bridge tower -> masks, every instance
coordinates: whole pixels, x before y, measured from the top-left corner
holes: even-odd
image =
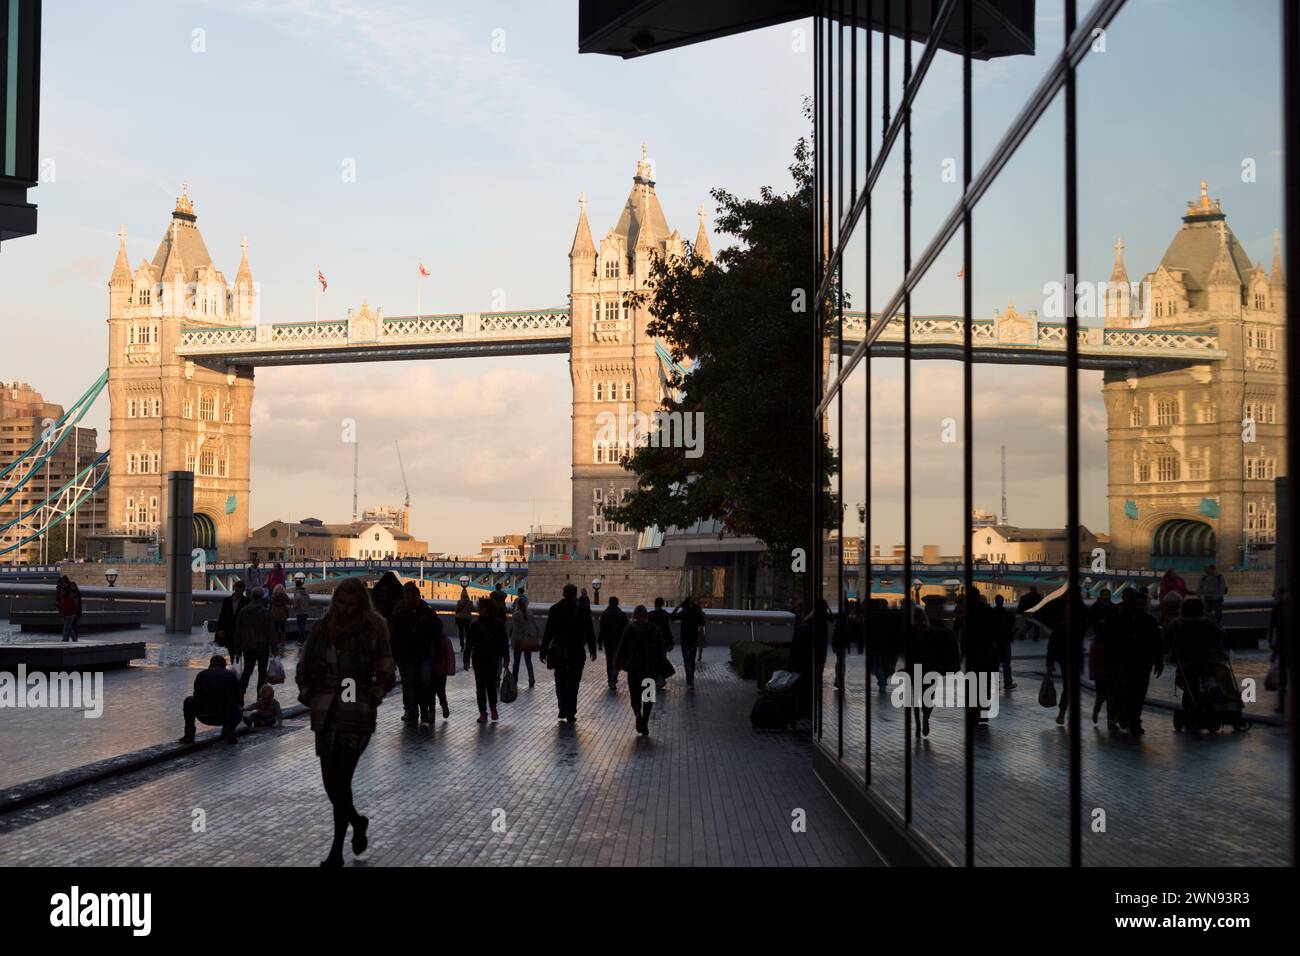
[[[253,388],[252,368],[209,368],[176,355],[182,327],[225,327],[253,324],[256,312],[256,293],[248,261],[246,241],[233,287],[213,263],[198,228],[192,202],[184,186],[152,261],[144,260],[132,271],[127,254],[125,229],[119,233],[119,249],[109,284],[110,477],[107,530],[111,553],[130,539],[164,536],[167,521],[166,473],[175,469],[195,472],[195,547],[233,557],[242,554],[248,530],[250,419]]]
[[[1128,292],[1107,294],[1106,326],[1217,332],[1219,345],[1227,354],[1223,361],[1162,372],[1157,363],[1126,372],[1106,372],[1103,393],[1108,419],[1109,523],[1112,542],[1110,564],[1195,570],[1212,561],[1222,569],[1242,566],[1245,550],[1272,547],[1277,538],[1275,480],[1285,468],[1284,333],[1286,290],[1276,232],[1271,271],[1252,263],[1228,225],[1219,200],[1211,200],[1204,180],[1199,201],[1189,202],[1181,225],[1156,269],[1143,277],[1144,301],[1129,301]],[[1118,243],[1111,290],[1128,287],[1122,243]]]
[[[572,517],[579,558],[629,556],[635,545],[636,532],[604,521],[601,511],[607,502],[620,502],[634,485],[634,477],[618,463],[630,449],[632,426],[618,428],[620,439],[612,446],[597,437],[611,420],[629,423],[634,412],[650,415],[663,399],[664,377],[653,339],[645,331],[650,318],[648,307],[630,305],[625,298],[629,293],[647,292],[652,258],[682,256],[686,246],[677,230],[670,231],[657,195],[653,168],[643,145],[629,194],[619,219],[596,247],[587,216],[585,195],[580,198],[580,214],[570,254],[572,337],[570,363],[572,386]],[[710,256],[702,208],[695,249]]]

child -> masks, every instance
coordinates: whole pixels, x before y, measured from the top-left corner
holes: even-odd
[[[245,708],[247,715],[242,719],[247,727],[270,727],[279,726],[282,721],[282,709],[275,697],[274,686],[266,684],[259,690],[257,700]]]

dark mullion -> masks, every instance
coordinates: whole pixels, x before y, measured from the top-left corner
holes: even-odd
[[[963,535],[964,547],[965,633],[963,637],[963,649],[969,646],[969,637],[974,616],[973,535],[972,518],[973,502],[973,306],[971,212],[968,206],[963,210],[963,408],[964,422],[963,475]],[[963,194],[969,189],[972,163],[972,18],[970,8],[963,12],[962,108],[963,114]],[[965,864],[975,866],[975,766],[974,737],[978,706],[966,709],[965,764]]]
[[[869,353],[865,362],[864,522],[862,547],[866,549],[866,562],[862,572],[866,579],[862,589],[867,600],[871,601],[874,572],[871,561],[871,511],[872,485],[871,481],[872,397],[872,363]],[[872,140],[873,39],[870,27],[870,6],[868,6],[867,27],[865,38],[865,91],[864,158],[870,164]],[[870,787],[872,758],[871,729],[872,706],[870,661],[871,655],[868,651],[864,656],[864,768],[864,786]],[[865,201],[863,221],[865,230],[864,266],[865,270],[864,297],[864,312],[869,327],[871,312],[871,273],[872,223],[870,191],[864,189]],[[877,638],[868,632],[868,644]]]
[[[1067,639],[1067,673],[1063,679],[1069,698],[1069,786],[1068,817],[1070,866],[1081,866],[1081,721],[1079,664],[1082,654],[1082,621],[1077,619],[1077,597],[1079,586],[1079,479],[1078,315],[1073,300],[1066,302],[1066,358],[1067,584],[1065,624]],[[1078,264],[1077,231],[1077,130],[1075,66],[1070,63],[1065,74],[1064,99],[1065,121],[1065,288],[1073,289]],[[1065,0],[1065,44],[1067,48],[1076,25],[1076,0]]]
[[[1295,238],[1300,235],[1300,7],[1292,0],[1281,0],[1283,43],[1284,182],[1285,186],[1284,228],[1286,232],[1285,274],[1294,285],[1300,275],[1300,251]],[[1297,816],[1297,804],[1300,800],[1300,731],[1294,697],[1297,686],[1297,667],[1294,653],[1297,617],[1300,606],[1295,583],[1300,562],[1300,543],[1294,533],[1287,533],[1285,546],[1287,577],[1285,632],[1277,637],[1293,650],[1288,656],[1287,686],[1291,689],[1288,712],[1292,866],[1300,862],[1300,820]],[[1287,296],[1286,351],[1286,424],[1289,431],[1300,420],[1300,295],[1293,293]],[[1287,449],[1288,477],[1284,500],[1287,515],[1293,528],[1296,520],[1298,497],[1296,482],[1300,480],[1300,448],[1293,433],[1288,432]]]
[[[837,486],[839,493],[839,507],[837,516],[838,550],[836,592],[839,620],[844,614],[844,512],[843,504],[844,474],[843,415],[843,388],[837,390],[837,445],[840,463],[837,473]],[[841,0],[838,6],[838,42],[839,46],[838,93],[838,132],[840,147],[835,157],[839,167],[836,223],[842,224],[844,205],[844,165],[843,161],[844,125],[844,6]],[[837,266],[838,279],[835,339],[835,352],[837,369],[843,366],[843,296],[844,278],[842,266]],[[843,760],[844,689],[842,679],[836,698],[837,740],[837,758]],[[839,655],[837,654],[835,671],[839,672]]]
[[[909,292],[904,299],[904,329],[903,350],[904,372],[904,575],[905,585],[904,598],[905,634],[910,635],[913,607],[911,598],[912,576],[912,393],[911,370],[911,301]],[[903,260],[904,276],[911,270],[911,201],[912,195],[911,112],[909,107],[903,107]],[[910,826],[913,818],[913,797],[911,720],[905,719],[905,823]],[[904,88],[910,79],[911,61],[911,3],[904,2]],[[907,713],[912,711],[909,701]]]
[[[814,612],[814,628],[816,628],[817,602],[821,587],[822,553],[822,464],[820,452],[822,375],[821,370],[821,321],[822,297],[815,291],[812,314],[814,326],[812,354],[815,441],[813,467],[813,509],[812,550],[808,567],[810,586],[807,590],[812,606],[804,610]],[[814,129],[815,194],[813,200],[815,262],[814,267],[814,290],[821,290],[825,258],[825,224],[822,198],[825,194],[826,171],[823,112],[825,108],[823,58],[824,10],[820,10],[814,21],[815,35]],[[819,740],[821,733],[819,713],[821,688],[820,675],[814,675],[813,733]],[[814,649],[813,660],[810,664],[815,664],[816,654]],[[804,622],[796,620],[796,628]]]

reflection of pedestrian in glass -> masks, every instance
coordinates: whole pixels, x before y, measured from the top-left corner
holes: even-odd
[[[1275,593],[1275,599],[1270,613],[1268,642],[1271,651],[1270,658],[1270,669],[1276,668],[1278,697],[1275,712],[1281,713],[1285,712],[1285,701],[1291,656],[1291,636],[1286,624],[1286,588],[1279,588]]]
[[[377,708],[396,681],[386,622],[371,607],[366,590],[360,579],[347,578],[336,587],[329,609],[305,643],[296,672],[300,701],[309,707],[325,791],[333,807],[334,834],[330,850],[321,866],[343,866],[342,847],[349,825],[353,829],[352,852],[360,855],[367,848],[368,819],[358,813],[353,802],[352,783],[357,764],[376,727]]]
[[[1001,667],[1004,687],[1008,690],[1013,689],[1017,686],[1012,675],[1012,646],[1015,621],[1013,612],[1005,606],[1004,595],[996,594],[994,600],[994,606],[991,613],[991,624],[993,629],[998,658]]]
[[[942,675],[956,672],[960,667],[960,651],[955,633],[945,627],[932,623],[922,608],[913,607],[913,622],[906,650],[906,670],[909,675],[915,674],[915,667],[919,665],[923,675],[934,674]],[[928,736],[930,732],[930,716],[934,707],[921,705],[921,720],[916,723],[916,736]],[[921,688],[913,688],[914,693],[920,692]]]
[[[1226,580],[1222,574],[1218,572],[1215,564],[1209,564],[1197,586],[1197,596],[1201,599],[1208,614],[1213,617],[1216,623],[1221,623],[1224,599],[1228,591],[1228,586]]]

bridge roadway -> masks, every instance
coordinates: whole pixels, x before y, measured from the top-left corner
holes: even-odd
[[[177,354],[212,367],[293,365],[508,355],[563,354],[570,350],[572,327],[569,309],[561,307],[519,311],[388,317],[365,310],[339,321],[272,323],[249,326],[189,327],[183,330]],[[1213,330],[1170,328],[1116,328],[1086,327],[1079,330],[1080,367],[1087,369],[1167,368],[1218,361],[1226,357]],[[1003,364],[1064,365],[1066,330],[1064,324],[1014,316],[973,321],[972,334],[975,362]],[[911,346],[916,359],[961,359],[965,324],[960,316],[912,316]],[[872,356],[899,357],[903,350],[903,320],[894,316],[872,345]],[[867,333],[868,317],[862,312],[847,312],[840,351],[851,354]]]

